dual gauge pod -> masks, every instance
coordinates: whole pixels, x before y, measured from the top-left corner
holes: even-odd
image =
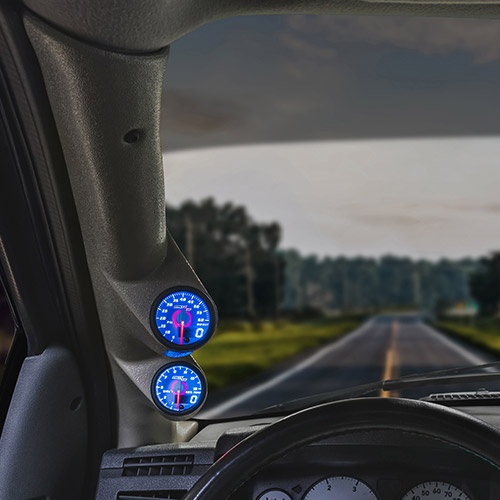
[[[167,347],[166,355],[172,358],[181,358],[190,354],[204,345],[209,341],[215,330],[217,322],[217,314],[216,309],[211,299],[198,289],[187,287],[177,287],[168,289],[160,295],[154,303],[151,312],[151,323],[152,331],[161,343]],[[158,408],[170,416],[179,418],[192,414],[200,409],[207,396],[207,384],[205,376],[199,367],[191,361],[176,360],[164,365],[158,370],[153,378],[151,388],[152,398]]]

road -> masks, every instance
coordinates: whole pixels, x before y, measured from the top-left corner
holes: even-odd
[[[285,364],[280,370],[273,370],[254,381],[225,391],[209,399],[206,406],[199,416],[205,418],[225,417],[248,414],[280,402],[384,379],[428,371],[491,362],[492,358],[460,343],[431,328],[414,315],[386,315],[373,318],[356,330],[339,339],[292,363]],[[380,392],[381,397],[400,396],[416,398],[432,393],[480,389],[475,386],[466,385],[460,388],[455,386],[429,387],[406,390],[402,394]],[[496,388],[490,384],[480,384],[487,388]]]

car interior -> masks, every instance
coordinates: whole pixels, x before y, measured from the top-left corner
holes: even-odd
[[[497,393],[450,393],[423,398],[373,397],[373,391],[395,391],[403,388],[475,382],[477,387],[500,380],[496,360],[484,365],[387,380],[298,399],[247,416],[196,418],[207,397],[207,379],[192,353],[207,344],[215,333],[218,320],[217,306],[167,228],[164,170],[160,132],[161,97],[171,44],[205,24],[236,16],[294,14],[500,19],[500,3],[496,0],[126,0],[6,0],[0,4],[0,244],[0,275],[15,323],[15,334],[0,387],[0,500],[47,500],[94,499],[103,500],[161,499],[210,500],[237,499],[268,500],[419,500],[423,499],[482,500],[500,498],[500,410]]]

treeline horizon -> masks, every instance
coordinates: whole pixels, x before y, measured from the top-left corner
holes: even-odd
[[[295,250],[284,251],[286,279],[285,293],[282,305],[283,310],[313,309],[328,312],[357,311],[355,310],[374,311],[390,308],[408,308],[422,310],[432,313],[440,313],[460,302],[465,303],[473,300],[469,284],[470,275],[478,270],[479,260],[471,258],[453,259],[444,258],[434,261],[389,254],[379,257],[348,257],[344,256],[319,258],[313,254],[305,257]]]
[[[178,207],[167,206],[167,224],[174,238],[217,304],[222,318],[245,318],[254,319],[275,318],[285,315],[304,315],[346,313],[394,308],[414,308],[435,312],[472,299],[469,283],[470,276],[479,269],[482,260],[473,258],[428,260],[388,254],[381,257],[359,257],[302,255],[297,249],[280,249],[282,229],[278,222],[265,223],[255,222],[245,207],[231,203],[218,204],[211,197],[200,202],[186,201]]]

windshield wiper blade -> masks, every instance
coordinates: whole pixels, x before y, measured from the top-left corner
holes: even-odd
[[[468,372],[473,371],[483,370],[496,367],[500,369],[500,361],[496,361],[483,364],[475,365],[471,365],[463,367],[457,367],[421,373],[417,373],[406,375],[394,380],[405,380],[417,377],[419,378],[426,377],[426,378],[435,376],[444,375],[450,375],[464,373]]]
[[[500,366],[500,361],[477,365],[432,371],[419,374],[411,374],[395,379],[388,379],[360,385],[348,388],[292,400],[274,405],[257,412],[253,415],[279,415],[303,409],[307,407],[343,399],[364,396],[377,391],[387,391],[437,385],[452,385],[458,383],[483,382],[487,381],[500,380],[500,371],[481,373],[468,373],[466,372],[483,370]]]

